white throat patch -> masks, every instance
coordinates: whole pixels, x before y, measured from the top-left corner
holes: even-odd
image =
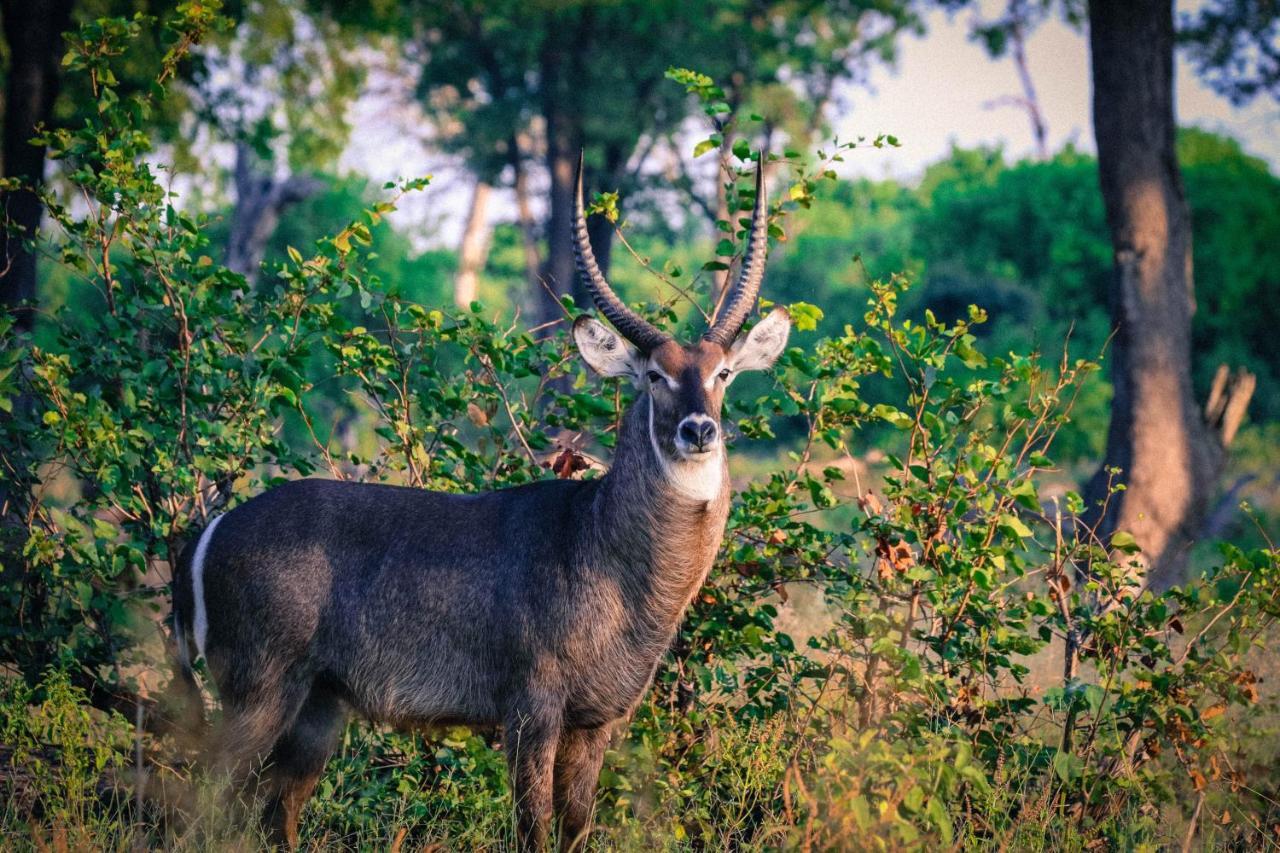
[[[723,467],[725,459],[723,449],[717,449],[707,460],[691,461],[672,461],[662,451],[654,430],[654,411],[653,398],[649,395],[648,427],[651,444],[655,457],[669,484],[682,495],[694,501],[710,502],[719,496],[723,481]]]

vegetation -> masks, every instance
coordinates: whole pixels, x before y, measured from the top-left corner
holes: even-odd
[[[1106,387],[1093,361],[1107,338],[1099,304],[1110,261],[1091,160],[1068,150],[1049,162],[1006,165],[998,152],[957,152],[912,191],[886,183],[840,183],[825,169],[847,146],[807,164],[788,153],[773,168],[789,177],[773,226],[785,241],[768,294],[792,305],[799,335],[772,377],[756,379],[731,410],[742,470],[725,548],[629,729],[614,740],[600,789],[601,848],[1152,848],[1184,843],[1248,847],[1272,843],[1280,817],[1274,701],[1260,687],[1280,605],[1280,553],[1265,535],[1266,518],[1244,513],[1254,532],[1197,560],[1197,577],[1164,593],[1143,589],[1130,564],[1139,549],[1126,531],[1096,537],[1075,475],[1098,454]],[[171,560],[204,520],[274,482],[315,473],[461,492],[495,488],[544,476],[595,476],[594,457],[606,457],[628,388],[588,377],[558,324],[534,333],[500,309],[441,310],[448,257],[414,256],[384,220],[425,179],[387,187],[360,211],[357,190],[341,185],[293,209],[256,287],[218,261],[218,218],[182,207],[148,129],[165,90],[119,93],[111,70],[145,22],[105,19],[83,28],[65,63],[92,86],[96,111],[85,124],[44,135],[60,178],[39,191],[57,238],[43,249],[57,292],[31,333],[0,319],[0,486],[6,511],[0,537],[0,784],[5,793],[0,834],[10,848],[234,845],[246,830],[205,789],[191,762],[200,741],[170,689],[163,625]],[[504,765],[492,734],[458,729],[416,737],[353,725],[304,817],[313,846],[502,848],[511,838]],[[1265,268],[1242,259],[1275,251],[1274,177],[1222,143],[1193,132],[1183,139],[1198,240],[1216,250],[1199,275],[1223,283],[1197,319],[1205,336],[1257,366],[1269,364]],[[685,239],[658,265],[655,235],[624,231],[641,261],[616,274],[665,326],[693,319],[681,289],[705,294],[708,281],[676,271],[704,247]],[[215,18],[205,6],[185,4],[173,25],[160,73],[166,81]],[[1061,346],[1065,315],[1080,317],[1070,346]],[[338,209],[343,218],[319,241],[312,222],[330,222]],[[713,105],[721,95],[709,80],[697,94]],[[757,151],[729,145],[744,168]],[[1125,489],[1114,475],[1103,502]]]

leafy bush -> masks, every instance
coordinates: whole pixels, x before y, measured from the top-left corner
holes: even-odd
[[[75,827],[94,825],[94,808],[103,795],[103,777],[124,767],[131,733],[120,719],[103,719],[89,708],[86,695],[73,686],[64,674],[53,669],[34,689],[16,678],[0,681],[0,753],[9,772],[0,776],[0,790],[4,793],[6,821],[21,819],[24,812],[38,814],[51,824]]]
[[[1183,818],[1213,815],[1218,839],[1254,844],[1275,820],[1273,780],[1244,774],[1242,734],[1262,721],[1250,650],[1266,638],[1277,613],[1277,550],[1223,549],[1221,564],[1192,585],[1159,596],[1143,590],[1128,535],[1099,543],[1081,523],[1081,497],[1051,485],[1053,444],[1094,364],[982,353],[973,329],[986,318],[978,307],[957,321],[901,318],[904,277],[871,283],[862,322],[787,351],[775,378],[731,404],[741,463],[769,469],[737,492],[724,550],[630,728],[612,748],[600,789],[603,833],[618,846],[725,847],[1066,846],[1168,844]],[[60,237],[46,253],[76,276],[76,292],[29,336],[0,325],[0,472],[4,506],[0,658],[49,698],[15,684],[2,705],[5,738],[59,750],[67,784],[42,818],[84,812],[83,788],[105,767],[83,706],[110,707],[154,681],[163,653],[156,638],[173,555],[208,516],[277,481],[314,472],[454,491],[489,489],[549,476],[598,476],[579,435],[611,447],[628,388],[591,381],[561,333],[542,338],[484,314],[427,309],[368,272],[372,231],[412,181],[304,254],[295,248],[258,290],[211,260],[207,220],[182,212],[150,157],[144,121],[160,94],[117,100],[109,68],[140,23],[106,20],[88,26],[67,57],[94,85],[98,120],[46,137],[66,186],[45,196]],[[458,729],[428,740],[353,726],[305,815],[307,835],[323,844],[415,846],[445,837],[465,846],[497,845],[510,836],[504,764],[483,735]],[[204,7],[185,7],[161,79],[213,19]],[[810,201],[823,167],[798,173],[774,224]],[[760,462],[746,453],[752,440],[781,436],[788,442],[785,459]],[[719,90],[699,77],[692,91],[714,116]],[[28,832],[27,816],[6,815],[5,835]],[[800,329],[813,328],[821,312],[799,304]],[[30,749],[9,754],[11,767],[38,760]],[[667,324],[679,313],[671,303],[653,313]],[[38,725],[55,708],[56,737]],[[881,453],[857,453],[873,434]]]

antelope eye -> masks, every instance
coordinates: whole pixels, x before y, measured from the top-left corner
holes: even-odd
[[[724,368],[719,374],[719,379],[722,381],[727,381],[730,376],[732,371],[728,368]]]
[[[647,372],[647,377],[651,383],[655,384],[662,380],[662,375],[656,371],[651,370]]]

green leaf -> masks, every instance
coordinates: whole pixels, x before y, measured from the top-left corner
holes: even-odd
[[[1112,535],[1111,542],[1111,546],[1113,550],[1121,551],[1127,554],[1134,554],[1140,552],[1142,549],[1133,535],[1126,531],[1121,530],[1116,532]]]
[[[1033,533],[1016,515],[1006,513],[1001,515],[998,523],[999,529],[1007,535],[1020,539],[1032,537]]]
[[[1083,773],[1083,762],[1079,757],[1070,752],[1058,751],[1055,755],[1052,762],[1054,772],[1063,783],[1069,783],[1080,777]]]
[[[1034,512],[1041,512],[1042,508],[1039,501],[1035,485],[1031,480],[1024,479],[1016,484],[1010,489],[1010,493],[1020,505]]]
[[[824,317],[823,311],[818,307],[805,302],[793,302],[788,305],[788,310],[791,316],[793,328],[797,331],[815,331],[818,324]]]

